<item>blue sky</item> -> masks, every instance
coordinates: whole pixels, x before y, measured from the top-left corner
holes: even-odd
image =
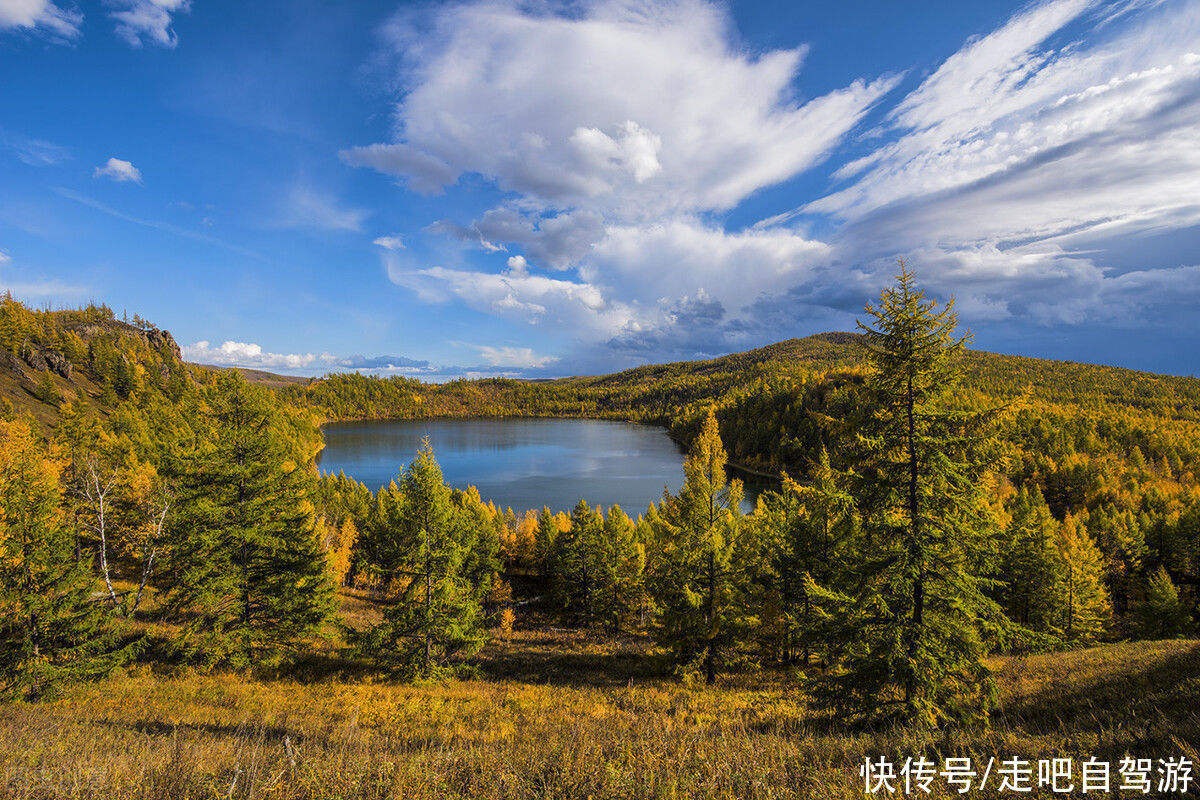
[[[100,301],[170,328],[191,360],[310,374],[352,368],[433,378],[464,374],[565,375],[720,354],[826,330],[846,330],[906,257],[930,293],[954,298],[980,349],[1200,375],[1200,4],[1183,0],[1000,2],[489,2],[443,3],[175,0],[0,0],[0,285],[38,306]]]

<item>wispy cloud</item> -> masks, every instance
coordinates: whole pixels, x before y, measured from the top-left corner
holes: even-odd
[[[48,141],[28,137],[0,129],[0,142],[12,150],[19,161],[30,166],[41,167],[51,166],[66,160],[70,157],[70,152],[67,148]]]
[[[344,207],[335,198],[308,185],[296,184],[288,191],[283,205],[275,222],[278,226],[338,231],[360,231],[368,214],[364,209]]]
[[[9,274],[14,264],[12,257],[6,251],[0,250],[0,274],[0,291],[10,292],[17,298],[28,301],[32,300],[73,299],[85,296],[91,292],[87,287],[69,284],[56,279],[30,278],[17,277]]]
[[[174,235],[213,245],[257,259],[263,259],[262,255],[251,250],[223,241],[212,236],[165,222],[141,218],[118,210],[87,196],[62,187],[54,187],[53,191],[63,197],[125,222],[170,233]]]

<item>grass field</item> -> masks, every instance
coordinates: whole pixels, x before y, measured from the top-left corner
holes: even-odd
[[[364,665],[331,656],[315,656],[280,674],[203,673],[175,666],[138,666],[100,683],[82,686],[50,704],[0,706],[0,769],[4,798],[169,798],[817,798],[864,797],[859,767],[865,755],[991,758],[1100,758],[1185,756],[1200,762],[1200,643],[1188,641],[1117,644],[1074,652],[994,661],[1002,698],[990,729],[931,734],[910,730],[852,731],[808,704],[794,681],[779,673],[733,675],[712,688],[688,686],[664,673],[645,640],[592,638],[574,631],[517,631],[509,642],[494,642],[481,654],[478,678],[423,686],[388,683]],[[352,600],[346,604],[351,617],[370,613]],[[932,796],[949,796],[947,786],[934,783]]]

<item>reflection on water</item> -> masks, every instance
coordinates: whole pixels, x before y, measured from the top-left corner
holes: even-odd
[[[447,482],[456,489],[475,484],[484,499],[519,512],[548,506],[555,511],[569,511],[580,498],[604,507],[619,505],[633,517],[661,498],[664,488],[676,493],[683,481],[683,451],[660,428],[614,421],[551,419],[456,419],[337,423],[324,426],[326,446],[318,462],[322,473],[343,472],[374,490],[391,482],[414,457],[424,436],[428,436]],[[763,486],[747,486],[747,508],[752,508],[753,497]]]

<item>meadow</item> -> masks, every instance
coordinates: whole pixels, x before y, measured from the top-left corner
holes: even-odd
[[[97,683],[77,685],[51,703],[0,705],[0,772],[4,798],[435,798],[863,798],[863,757],[946,756],[1100,759],[1183,756],[1200,763],[1200,643],[1192,641],[1117,643],[1063,653],[990,659],[1001,697],[988,725],[949,734],[911,728],[850,728],[808,702],[802,674],[777,670],[730,673],[710,687],[678,679],[648,639],[559,629],[538,624],[493,641],[473,659],[475,678],[431,683],[394,683],[330,643],[285,670],[204,671],[149,659]],[[367,622],[379,612],[357,592],[342,593],[342,616],[353,625]],[[937,782],[928,797],[957,795]],[[1013,796],[983,791],[968,796]]]

